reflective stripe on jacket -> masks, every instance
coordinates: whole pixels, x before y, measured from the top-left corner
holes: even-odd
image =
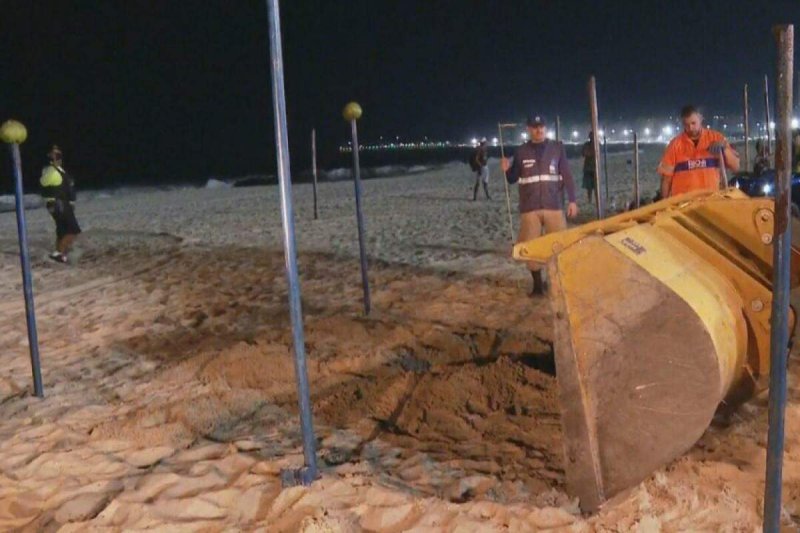
[[[522,213],[539,210],[552,210],[563,209],[565,189],[570,202],[575,202],[575,188],[573,176],[570,170],[563,144],[557,141],[546,140],[540,143],[527,142],[516,149],[513,163],[506,176],[509,183],[519,183],[519,211]]]

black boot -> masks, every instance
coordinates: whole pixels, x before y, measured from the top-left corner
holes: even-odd
[[[473,190],[473,201],[476,201],[479,187],[479,185],[480,184],[476,183]]]
[[[544,278],[543,273],[540,269],[536,271],[531,271],[532,278],[533,282],[533,288],[530,296],[538,296],[545,295],[547,291],[547,284]]]
[[[490,200],[491,200],[491,198],[489,194],[488,185],[486,182],[483,182],[483,188],[487,199]]]

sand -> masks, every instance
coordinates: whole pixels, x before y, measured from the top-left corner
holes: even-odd
[[[13,214],[0,214],[0,344],[4,360],[0,380],[0,530],[42,531],[133,530],[194,531],[752,531],[760,529],[767,415],[763,396],[741,407],[726,424],[713,425],[691,451],[590,516],[581,514],[576,501],[565,494],[549,303],[525,296],[530,280],[524,268],[508,259],[509,239],[502,184],[493,176],[493,201],[471,201],[472,178],[464,164],[406,177],[364,182],[373,314],[363,317],[351,182],[320,184],[321,220],[313,221],[310,185],[294,187],[306,341],[321,478],[310,487],[281,488],[280,471],[302,465],[277,188],[191,189],[98,197],[79,204],[78,215],[85,230],[72,266],[47,262],[52,230],[46,211],[28,211],[46,399],[32,397]],[[791,360],[784,503],[787,531],[800,522],[800,467],[798,366]],[[629,153],[611,156],[612,194],[625,203]],[[655,190],[656,150],[643,153],[644,190]],[[581,195],[582,219],[592,217]]]

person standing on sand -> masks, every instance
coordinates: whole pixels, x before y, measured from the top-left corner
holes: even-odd
[[[491,200],[488,189],[489,176],[488,161],[488,151],[486,138],[482,138],[479,144],[474,150],[471,161],[471,165],[476,174],[476,179],[473,190],[473,201],[476,201],[479,187],[482,182],[485,195],[488,200]]]
[[[591,204],[596,193],[595,158],[593,138],[594,140],[594,135],[592,131],[590,131],[588,137],[588,141],[582,145],[582,157],[584,158],[583,169],[583,177],[582,184],[587,193],[587,201]]]
[[[74,213],[74,204],[76,197],[73,178],[63,169],[62,150],[54,144],[48,154],[49,164],[43,169],[40,182],[42,189],[41,193],[46,203],[46,208],[54,220],[56,227],[56,250],[49,255],[50,259],[65,264],[68,260],[68,254],[77,236],[82,232]]]
[[[721,178],[721,158],[727,168],[735,172],[739,170],[739,156],[720,132],[703,127],[703,117],[695,106],[687,105],[680,111],[683,124],[683,132],[671,140],[666,149],[657,171],[661,176],[661,194],[663,198],[698,190],[719,190]]]
[[[519,199],[520,225],[518,243],[534,239],[542,235],[542,228],[547,233],[557,232],[567,227],[563,209],[565,188],[568,199],[567,216],[574,218],[578,214],[575,185],[562,142],[546,139],[546,121],[539,115],[533,115],[527,119],[528,141],[517,148],[514,154],[513,163],[506,158],[502,158],[501,165],[509,184],[519,183]],[[528,264],[533,280],[533,289],[530,295],[543,295],[546,291],[546,284],[539,264],[532,262]]]

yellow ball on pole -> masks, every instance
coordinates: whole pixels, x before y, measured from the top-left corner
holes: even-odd
[[[8,120],[0,126],[0,140],[8,144],[22,144],[27,138],[27,130],[23,124],[14,120]]]
[[[344,118],[348,121],[357,120],[362,116],[362,109],[360,105],[356,102],[349,102],[344,108],[342,113]]]

